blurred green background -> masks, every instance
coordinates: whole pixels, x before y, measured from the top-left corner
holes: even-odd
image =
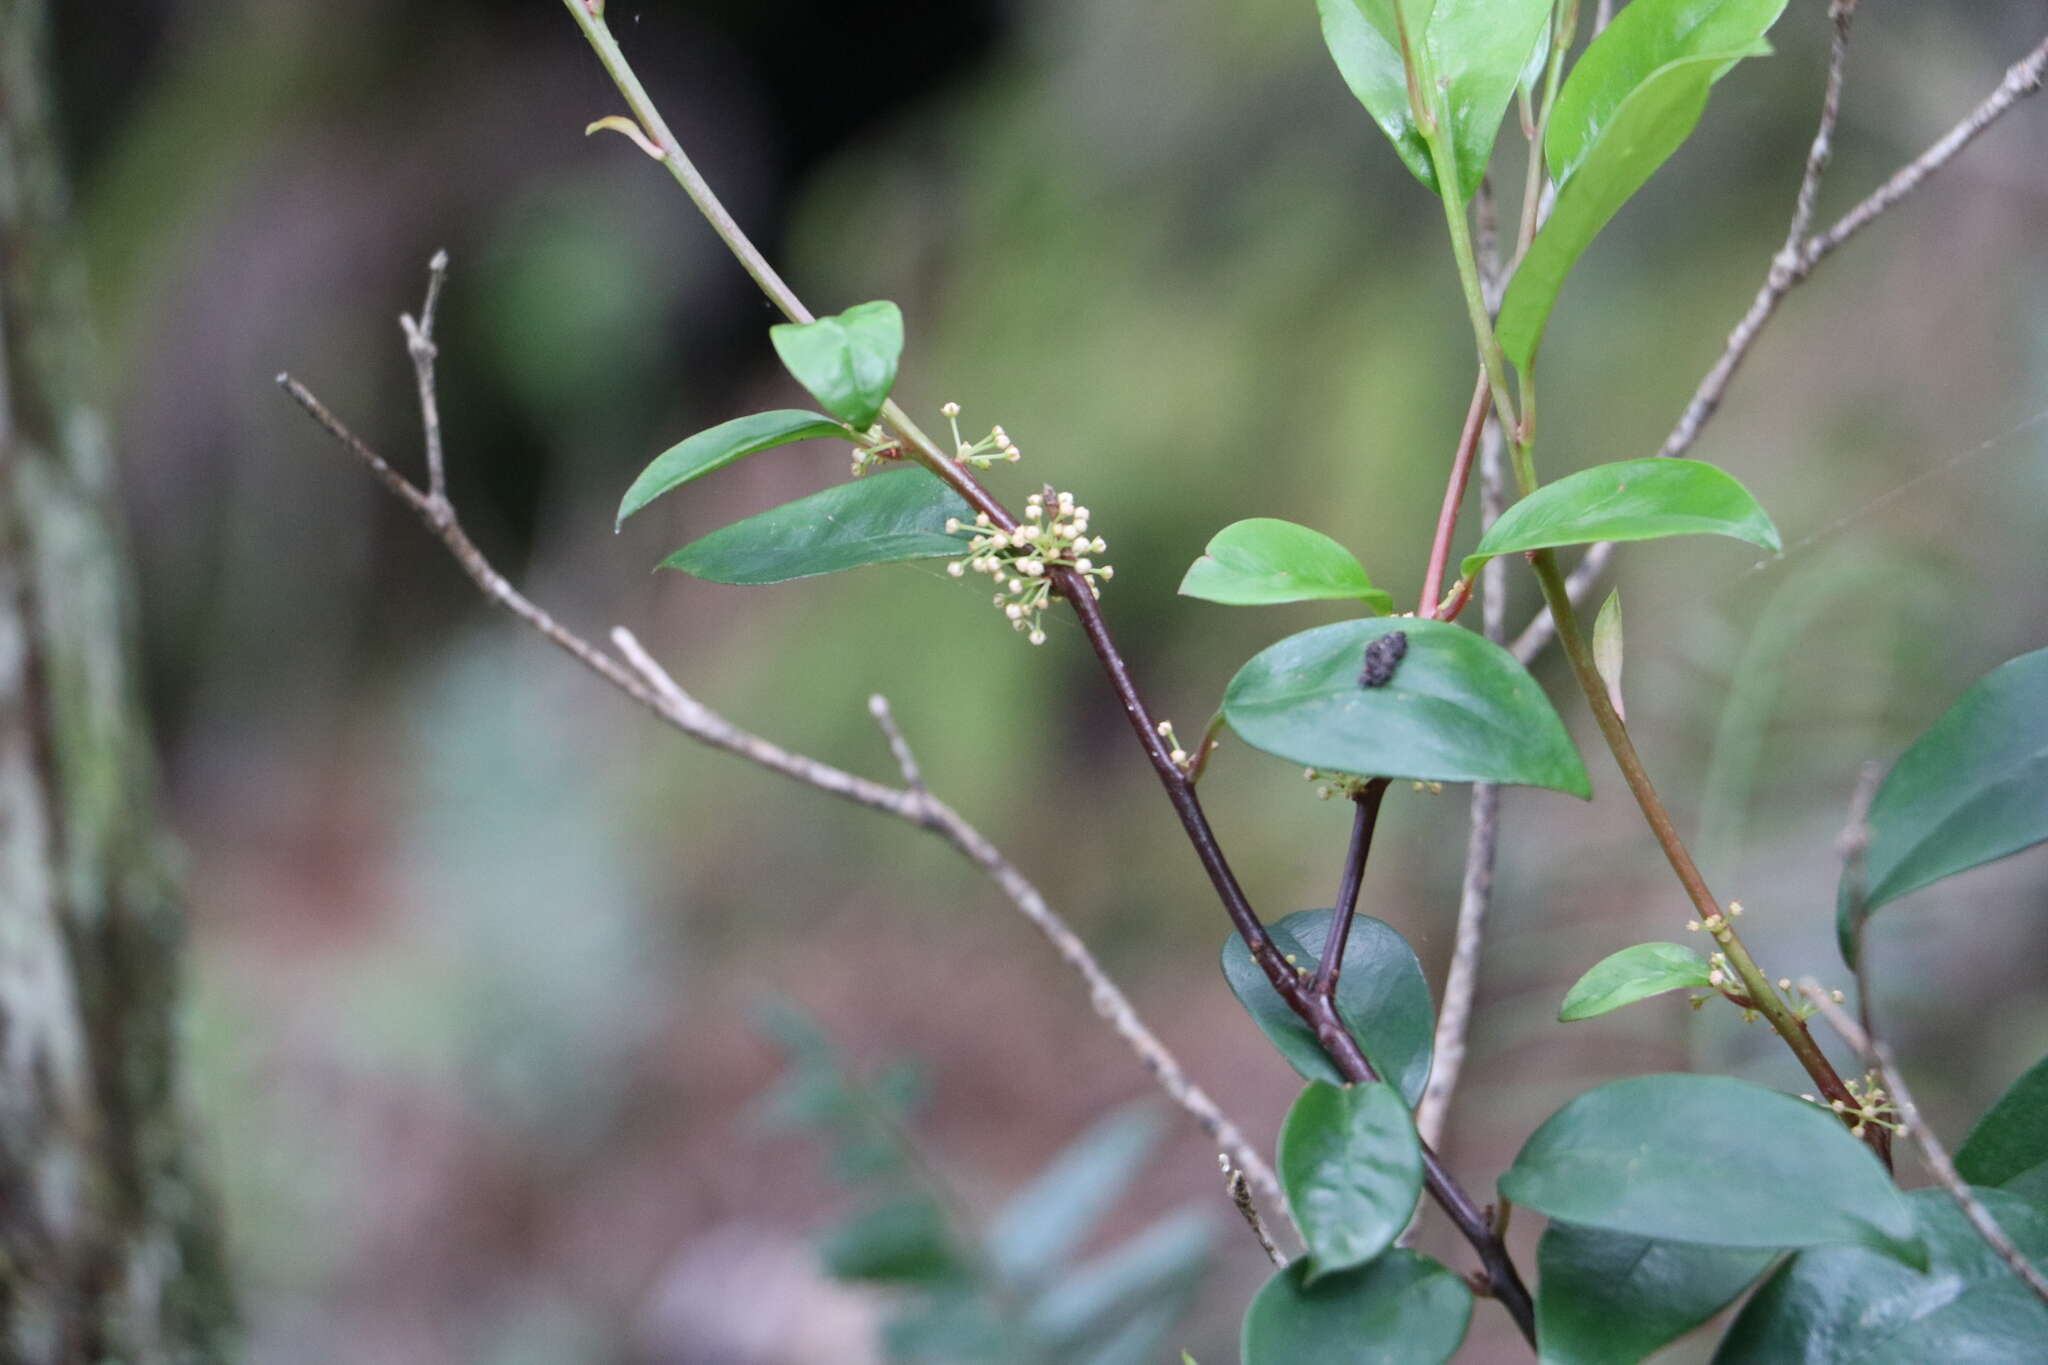
[[[453,253],[440,339],[453,491],[477,540],[539,601],[590,637],[626,623],[705,701],[775,740],[877,777],[893,774],[864,702],[888,695],[939,790],[991,834],[1090,940],[1201,1082],[1265,1141],[1294,1090],[1213,970],[1224,922],[1074,628],[1031,651],[968,586],[928,562],[767,589],[727,589],[648,570],[683,539],[844,477],[841,447],[798,447],[737,465],[610,534],[617,496],[655,451],[727,416],[801,402],[766,343],[771,314],[666,176],[624,141],[581,131],[620,101],[553,0],[102,0],[56,7],[66,115],[139,563],[150,686],[197,912],[191,1055],[259,1361],[863,1363],[877,1304],[819,1278],[809,1240],[843,1205],[812,1144],[752,1122],[779,1064],[748,1008],[781,996],[816,1014],[856,1062],[917,1056],[933,1090],[920,1134],[972,1208],[990,1209],[1081,1128],[1149,1084],[1039,938],[938,842],[676,739],[480,602],[436,546],[271,386],[289,368],[401,463],[417,459],[417,416],[396,313],[416,307],[430,253]],[[1104,605],[1152,702],[1191,735],[1243,658],[1336,608],[1232,609],[1175,598],[1178,577],[1217,527],[1245,515],[1292,517],[1345,540],[1397,598],[1414,594],[1472,366],[1437,206],[1400,168],[1323,53],[1309,0],[959,0],[611,1],[611,20],[686,146],[814,308],[892,297],[910,322],[899,397],[921,419],[955,399],[975,431],[1002,422],[1028,455],[995,482],[1015,499],[1044,480],[1081,493],[1119,571]],[[1624,553],[1631,726],[1722,894],[1746,901],[1752,945],[1773,971],[1832,975],[1833,844],[1861,761],[1892,756],[1976,675],[2047,640],[2048,104],[2022,108],[1792,297],[1696,453],[1736,471],[1777,517],[1790,551],[1766,566],[1733,542],[1682,541]],[[1794,0],[1771,60],[1745,64],[1720,86],[1700,132],[1572,278],[1547,347],[1542,464],[1549,473],[1653,451],[1777,249],[1818,103],[1827,29],[1820,0]],[[1542,1115],[1601,1078],[1699,1064],[1799,1088],[1790,1060],[1761,1034],[1667,999],[1569,1029],[1549,1022],[1571,978],[1629,941],[1682,937],[1683,905],[1553,658],[1539,669],[1586,748],[1598,799],[1511,792],[1475,1048],[1448,1155],[1480,1192]],[[1877,1013],[1950,1136],[2048,1045],[2047,860],[2039,852],[1940,885],[1876,923]],[[1825,220],[1947,128],[2040,33],[2038,3],[1906,4],[1865,4]],[[1203,790],[1244,881],[1270,915],[1328,903],[1346,822],[1286,765],[1226,742]],[[1464,792],[1391,800],[1364,905],[1403,929],[1440,982],[1464,841]],[[1234,1324],[1265,1263],[1235,1228],[1179,1340],[1208,1365],[1234,1359]],[[1116,1231],[1218,1186],[1202,1135],[1180,1120]],[[1482,1305],[1468,1358],[1520,1358]]]

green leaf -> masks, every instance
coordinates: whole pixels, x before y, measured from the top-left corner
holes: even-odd
[[[1589,779],[1562,723],[1534,678],[1505,650],[1469,630],[1442,621],[1401,619],[1347,621],[1296,634],[1268,648],[1242,667],[1226,689],[1223,708],[1231,727],[1252,746],[1309,767],[1365,775],[1429,781],[1485,781],[1546,787],[1589,797]],[[1359,684],[1366,644],[1396,631],[1406,634],[1407,651],[1388,684],[1370,689]]]
[[[1456,1353],[1469,1323],[1473,1298],[1464,1281],[1440,1264],[1405,1249],[1396,1249],[1359,1269],[1309,1282],[1306,1256],[1277,1272],[1254,1299],[1243,1322],[1241,1342],[1242,1365],[1441,1365]]]
[[[1429,1076],[1435,1014],[1427,983],[1414,952],[1395,929],[1371,916],[1357,915],[1347,939],[1336,995],[1339,1013],[1380,1076],[1397,1086],[1410,1106],[1417,1102]],[[1222,948],[1222,971],[1234,995],[1290,1065],[1307,1080],[1344,1084],[1318,1043],[1312,1030],[1281,1000],[1241,939],[1233,934]],[[1330,930],[1334,912],[1326,909],[1293,913],[1268,928],[1278,949],[1303,970],[1314,971]]]
[[[2048,1205],[2048,1058],[2043,1059],[2016,1081],[1978,1121],[1954,1157],[1956,1170],[1970,1184],[2000,1187],[2040,1204]]]
[[[1392,610],[1392,596],[1374,587],[1363,565],[1342,545],[1320,532],[1280,519],[1256,518],[1239,521],[1218,532],[1187,572],[1179,588],[1180,595],[1231,605],[1262,605],[1314,600],[1358,599],[1382,614]]]
[[[1048,1289],[1026,1312],[1026,1323],[1034,1338],[1060,1352],[1115,1329],[1127,1317],[1162,1297],[1184,1293],[1205,1270],[1216,1231],[1216,1222],[1205,1207],[1188,1206],[1166,1216],[1114,1250],[1076,1268]]]
[[[1468,202],[1484,175],[1498,129],[1530,54],[1549,26],[1552,0],[1435,0],[1434,7],[1411,0],[1404,6],[1410,35],[1422,35],[1425,86],[1441,90],[1439,104],[1450,130],[1458,174],[1459,202]],[[1429,147],[1415,126],[1390,0],[1318,0],[1325,42],[1347,84],[1389,138],[1401,159],[1426,187],[1439,188]]]
[[[1845,960],[1854,966],[1861,922],[1874,909],[1938,880],[2003,857],[2048,839],[2048,648],[2009,660],[1977,682],[1900,757],[1874,797],[1867,818],[1870,841],[1863,861],[1860,905],[1851,886],[1854,869],[1844,878],[1838,912],[1838,931]]]
[[[1677,944],[1657,942],[1634,945],[1608,957],[1586,972],[1566,995],[1558,1016],[1563,1023],[1593,1018],[1652,996],[1679,989],[1709,987],[1709,964],[1690,948]]]
[[[1159,1117],[1148,1105],[1131,1105],[1104,1117],[1064,1150],[1020,1192],[1010,1199],[989,1226],[985,1248],[992,1264],[1007,1280],[1028,1285],[1044,1278],[1091,1235],[1133,1179],[1159,1137]]]
[[[1647,457],[1584,469],[1544,486],[1508,507],[1463,562],[1462,574],[1471,579],[1490,557],[1539,549],[1602,541],[1640,541],[1690,534],[1716,534],[1743,540],[1777,554],[1782,548],[1777,529],[1752,496],[1735,478],[1713,465],[1693,460]]]
[[[821,415],[801,410],[781,410],[740,417],[699,433],[663,452],[638,476],[625,495],[618,510],[615,527],[665,493],[704,474],[758,452],[805,439],[828,436],[850,437],[845,426]]]
[[[1660,68],[1627,95],[1601,130],[1575,174],[1559,191],[1550,217],[1538,233],[1507,286],[1497,323],[1498,340],[1507,354],[1524,373],[1531,368],[1559,292],[1569,271],[1605,225],[1684,141],[1701,118],[1712,83],[1740,58],[1769,51],[1760,41],[1749,47],[1671,63]]]
[[[841,571],[865,565],[964,554],[967,542],[946,532],[948,518],[971,519],[972,511],[961,498],[934,475],[923,469],[904,469],[840,484],[737,522],[685,546],[663,561],[663,566],[716,582],[745,585],[769,584]]]
[[[1616,713],[1626,719],[1623,690],[1624,636],[1620,591],[1617,587],[1609,595],[1596,617],[1592,643],[1595,665],[1607,689]]]
[[[1408,1109],[1399,1093],[1383,1082],[1345,1086],[1313,1081],[1292,1106],[1279,1137],[1277,1157],[1279,1179],[1312,1258],[1306,1282],[1367,1263],[1391,1246],[1410,1220],[1422,1189],[1423,1165],[1420,1141]]]
[[[960,1271],[943,1214],[928,1197],[909,1196],[882,1203],[856,1215],[825,1236],[819,1249],[827,1274],[842,1280],[905,1284],[936,1284],[954,1278]]]
[[[1661,68],[1678,61],[1744,51],[1753,47],[1779,18],[1788,0],[1633,0],[1586,49],[1562,87],[1548,121],[1545,150],[1551,178],[1560,185],[1571,179],[1626,100]]]
[[[1707,1320],[1734,1299],[1766,1269],[1778,1253],[1768,1249],[1730,1248],[1664,1241],[1552,1221],[1538,1245],[1537,1323],[1541,1365],[1634,1365]]]
[[[1652,1238],[1741,1247],[1795,1247],[1837,1242],[1862,1243],[1911,1259],[1915,1252],[1914,1218],[1875,1155],[1824,1108],[1745,1081],[1708,1075],[1651,1075],[1609,1083],[1576,1097],[1537,1129],[1500,1182],[1501,1192],[1515,1202],[1569,1222]]]
[[[770,329],[771,341],[787,369],[830,413],[863,432],[873,424],[893,386],[904,341],[902,316],[894,302],[880,301],[862,304],[808,324],[781,324]]]
[[[1773,1275],[1737,1316],[1715,1358],[1717,1365],[2006,1365],[2048,1360],[2048,1306],[2044,1306],[1973,1228],[1944,1190],[1922,1189],[1905,1196],[1920,1225],[1930,1262],[1924,1274],[1859,1247],[1828,1247],[1804,1251]],[[1977,1190],[1979,1199],[2024,1255],[2037,1266],[2048,1270],[2048,1212],[2002,1190]]]

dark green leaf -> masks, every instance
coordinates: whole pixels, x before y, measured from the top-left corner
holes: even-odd
[[[1955,1167],[1970,1184],[2000,1187],[2041,1204],[2048,1205],[2048,1058],[2043,1059],[2016,1081],[1979,1120],[1955,1155]]]
[[[1943,1190],[1925,1188],[1904,1197],[1918,1218],[1930,1262],[1924,1274],[1860,1247],[1826,1247],[1804,1251],[1773,1275],[1737,1317],[1715,1358],[1718,1365],[2039,1365],[2048,1359],[2048,1309],[1985,1242]],[[2048,1270],[2048,1212],[2004,1191],[1978,1190],[1978,1197],[2010,1238],[2035,1265]]]
[[[1548,123],[1544,146],[1552,179],[1561,185],[1572,177],[1628,97],[1669,63],[1748,50],[1770,29],[1786,6],[1787,0],[1636,0],[1616,14],[1611,24],[1589,45],[1561,89]]]
[[[948,518],[971,519],[972,511],[956,493],[924,469],[904,469],[837,485],[725,527],[676,551],[662,565],[716,582],[746,585],[769,584],[875,564],[966,553],[966,542],[946,532]]]
[[[1451,132],[1461,202],[1468,201],[1484,174],[1501,120],[1532,50],[1547,29],[1552,0],[1435,0],[1434,7],[1409,0],[1404,9],[1411,38],[1420,38],[1424,90],[1440,90],[1438,104]],[[1437,189],[1437,177],[1429,148],[1414,123],[1391,0],[1318,0],[1325,41],[1346,83],[1389,138],[1401,159],[1426,187]]]
[[[1420,1143],[1409,1110],[1396,1090],[1382,1082],[1345,1087],[1313,1081],[1292,1106],[1281,1131],[1277,1153],[1278,1172],[1289,1207],[1309,1249],[1308,1282],[1367,1263],[1385,1250],[1408,1224],[1422,1190],[1423,1166]]]
[[[1338,1011],[1379,1075],[1397,1086],[1410,1106],[1418,1101],[1429,1076],[1435,1014],[1428,986],[1413,950],[1393,927],[1369,916],[1357,915],[1348,937],[1337,989]],[[1222,967],[1227,983],[1245,1009],[1293,1068],[1307,1080],[1344,1083],[1307,1026],[1279,997],[1239,937],[1233,935],[1223,946]],[[1269,927],[1277,948],[1303,970],[1313,972],[1328,936],[1334,913],[1326,909],[1297,912]]]
[[[1559,1011],[1559,1021],[1568,1022],[1592,1018],[1670,990],[1708,987],[1709,965],[1691,948],[1669,943],[1644,943],[1620,951],[1597,963],[1569,991]]]
[[[1374,588],[1365,569],[1347,549],[1318,531],[1279,519],[1257,518],[1235,522],[1212,537],[1203,556],[1192,564],[1179,588],[1181,595],[1232,605],[1259,605],[1323,599],[1359,599],[1383,614],[1392,610],[1391,596]]]
[[[1553,1221],[1538,1245],[1537,1318],[1541,1365],[1634,1365],[1710,1318],[1751,1284],[1779,1253],[1771,1250],[1721,1247],[1655,1240]]]
[[[989,1227],[985,1248],[992,1263],[1005,1278],[1020,1283],[1034,1283],[1049,1273],[1093,1232],[1131,1182],[1159,1136],[1158,1116],[1149,1106],[1135,1105],[1118,1111],[1101,1120],[1057,1156],[1030,1184],[1008,1201]]]
[[[811,438],[829,436],[850,437],[845,426],[821,415],[799,410],[780,410],[734,419],[693,436],[661,453],[636,479],[621,502],[615,524],[619,524],[663,494],[695,478],[760,451]]]
[[[1846,1242],[1867,1244],[1910,1259],[1916,1257],[1913,1217],[1879,1161],[1833,1114],[1816,1105],[1735,1078],[1703,1075],[1651,1075],[1609,1083],[1578,1096],[1538,1128],[1500,1181],[1501,1192],[1515,1202],[1568,1222],[1646,1237],[1723,1246],[1770,1248]]]
[[[1775,553],[1782,549],[1777,529],[1739,481],[1714,465],[1692,460],[1649,457],[1585,469],[1544,486],[1506,509],[1463,563],[1463,574],[1470,579],[1492,557],[1544,548],[1605,541],[1640,541],[1688,534],[1717,534],[1744,540]]]
[[[1441,1365],[1456,1353],[1469,1323],[1472,1299],[1465,1282],[1440,1264],[1399,1248],[1356,1270],[1308,1281],[1308,1261],[1305,1257],[1278,1271],[1255,1298],[1244,1320],[1241,1341],[1242,1365]]]
[[[1837,924],[1845,959],[1854,965],[1861,920],[1874,909],[1942,878],[2003,857],[2048,839],[2048,648],[2008,661],[1976,683],[1900,757],[1873,799],[1867,819],[1869,845],[1863,861],[1860,905],[1853,891],[1854,869],[1844,878]]]
[[[1217,1225],[1205,1207],[1187,1207],[1163,1218],[1115,1250],[1082,1265],[1060,1279],[1030,1306],[1025,1319],[1034,1337],[1056,1351],[1067,1350],[1112,1331],[1128,1317],[1163,1297],[1186,1293],[1206,1268]]]
[[[1313,768],[1365,775],[1429,781],[1483,781],[1541,786],[1589,797],[1590,781],[1564,727],[1534,678],[1506,650],[1461,627],[1437,620],[1346,621],[1294,635],[1260,653],[1240,670],[1226,689],[1223,709],[1233,729],[1254,747]],[[1365,645],[1396,630],[1406,634],[1407,652],[1387,684],[1369,689],[1359,684]]]
[[[874,422],[893,385],[903,345],[903,320],[895,303],[880,301],[862,304],[808,324],[782,324],[771,328],[771,339],[787,370],[834,415],[863,432]]]
[[[1605,225],[1684,141],[1703,114],[1711,85],[1735,60],[1769,50],[1760,42],[1750,47],[1671,63],[1658,69],[1622,101],[1586,153],[1576,174],[1559,190],[1552,213],[1535,238],[1508,285],[1497,321],[1497,337],[1506,353],[1524,373],[1531,368],[1559,292],[1569,271]]]
[[[910,1196],[885,1202],[858,1214],[826,1235],[819,1249],[827,1273],[837,1279],[886,1283],[923,1284],[943,1282],[956,1276],[960,1269],[942,1213],[928,1197]]]

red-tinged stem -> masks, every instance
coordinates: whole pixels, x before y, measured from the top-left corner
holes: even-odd
[[[1438,616],[1452,543],[1489,407],[1490,386],[1483,369],[1479,375],[1454,457],[1424,578],[1417,614],[1426,620]]]

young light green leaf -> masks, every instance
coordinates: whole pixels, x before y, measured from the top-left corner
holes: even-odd
[[[1610,700],[1617,714],[1626,720],[1626,709],[1623,691],[1624,643],[1620,591],[1617,587],[1609,595],[1596,617],[1593,630],[1593,650],[1596,667],[1607,689]]]
[[[1391,595],[1374,587],[1365,569],[1347,549],[1326,535],[1291,522],[1266,517],[1238,521],[1218,532],[1187,572],[1179,588],[1181,595],[1232,605],[1260,605],[1312,600],[1358,599],[1380,613],[1392,612]]]
[[[1450,131],[1460,202],[1468,201],[1484,175],[1501,121],[1530,53],[1548,27],[1553,0],[1407,0],[1402,9],[1412,41],[1420,45],[1422,89],[1440,91],[1438,105]],[[1426,187],[1439,188],[1429,147],[1415,126],[1391,0],[1318,0],[1325,41],[1347,84],[1389,138],[1401,159]]]
[[[1473,1297],[1463,1280],[1440,1264],[1405,1249],[1396,1249],[1358,1269],[1309,1281],[1306,1256],[1277,1272],[1255,1298],[1244,1319],[1241,1342],[1242,1365],[1441,1365],[1455,1355],[1469,1324]]]
[[[1588,46],[1560,91],[1546,128],[1545,151],[1551,177],[1560,186],[1571,178],[1626,99],[1661,68],[1678,61],[1746,50],[1762,38],[1784,10],[1787,0],[1637,0],[1616,14],[1611,24]]]
[[[809,324],[780,324],[770,329],[771,341],[787,369],[829,412],[862,432],[872,425],[893,386],[904,341],[903,318],[894,302],[878,301],[858,305],[835,316],[821,318]]]
[[[1109,1213],[1159,1139],[1158,1115],[1147,1105],[1123,1107],[1095,1124],[1058,1155],[1036,1178],[1007,1202],[989,1226],[984,1246],[995,1269],[1011,1284],[1032,1284],[1048,1275],[1086,1239]]]
[[[1335,999],[1339,1013],[1380,1076],[1397,1087],[1408,1104],[1416,1104],[1428,1079],[1433,1044],[1434,1010],[1427,982],[1414,952],[1395,929],[1374,917],[1357,915],[1347,941]],[[1312,1030],[1280,998],[1239,937],[1233,934],[1222,947],[1222,970],[1232,992],[1288,1063],[1307,1080],[1343,1084],[1343,1079],[1325,1055]],[[1329,933],[1333,912],[1323,908],[1289,915],[1268,928],[1277,947],[1299,970],[1314,971]]]
[[[1659,942],[1638,944],[1611,955],[1590,969],[1569,991],[1558,1014],[1560,1021],[1569,1022],[1592,1018],[1652,996],[1679,989],[1708,988],[1710,965],[1691,949],[1677,944]]]
[[[1831,1246],[1804,1250],[1770,1278],[1739,1314],[1715,1356],[1716,1365],[2003,1365],[2048,1360],[2048,1309],[1970,1224],[1945,1191],[1923,1188],[1903,1197],[1917,1217],[1930,1262],[1923,1274],[1861,1247]],[[2048,1212],[2002,1190],[1977,1190],[1977,1197],[2022,1253],[2039,1268],[2048,1269]]]
[[[1962,1178],[1973,1185],[1998,1186],[2048,1208],[2048,1058],[2044,1058],[2012,1085],[1977,1122],[1955,1156],[1955,1166]]]
[[[1534,678],[1506,650],[1461,627],[1437,620],[1351,620],[1293,635],[1259,654],[1240,669],[1225,691],[1223,709],[1231,727],[1252,746],[1311,768],[1424,781],[1485,781],[1546,787],[1589,797],[1590,781],[1564,727]],[[1398,631],[1405,636],[1405,651],[1385,685],[1366,687],[1360,682],[1367,644]]]
[[[2048,840],[2048,648],[2009,660],[1973,685],[1898,760],[1874,797],[1866,821],[1870,840],[1863,860],[1861,896],[1856,895],[1854,868],[1845,873],[1838,906],[1838,930],[1843,956],[1853,967],[1862,920],[1873,910],[1936,881]]]
[[[1424,1182],[1422,1151],[1413,1120],[1399,1093],[1383,1082],[1345,1086],[1313,1081],[1292,1106],[1281,1131],[1277,1152],[1278,1173],[1289,1206],[1310,1252],[1306,1283],[1367,1263],[1385,1251],[1410,1221]]]
[[[661,453],[634,481],[619,506],[615,527],[662,495],[702,475],[756,453],[801,440],[827,436],[852,437],[846,426],[822,415],[800,410],[778,410],[734,419],[697,434]]]
[[[1638,541],[1693,534],[1716,534],[1741,539],[1777,554],[1782,549],[1778,533],[1770,518],[1736,479],[1714,465],[1692,460],[1649,457],[1593,467],[1556,480],[1510,506],[1485,534],[1473,553],[1464,560],[1462,572],[1469,580],[1490,557],[1538,549],[1602,541]]]
[[[1524,373],[1531,369],[1559,291],[1569,271],[1605,225],[1684,141],[1702,117],[1712,83],[1737,60],[1769,50],[1760,42],[1748,47],[1671,63],[1658,69],[1622,101],[1586,153],[1576,173],[1559,191],[1550,217],[1538,233],[1507,286],[1497,323],[1497,336],[1505,352]]]
[[[971,519],[972,511],[962,499],[935,476],[922,469],[906,469],[839,484],[720,529],[674,552],[661,565],[715,582],[744,585],[771,584],[874,564],[964,554],[967,542],[945,531],[948,518]]]
[[[1536,1310],[1541,1365],[1635,1365],[1710,1318],[1756,1280],[1779,1253],[1768,1249],[1731,1248],[1655,1240],[1552,1220],[1538,1244]]]
[[[1566,1221],[1661,1240],[1763,1248],[1858,1242],[1919,1262],[1913,1214],[1874,1155],[1824,1108],[1745,1081],[1711,1075],[1649,1075],[1606,1084],[1575,1098],[1537,1129],[1500,1181],[1501,1192],[1515,1202]]]

